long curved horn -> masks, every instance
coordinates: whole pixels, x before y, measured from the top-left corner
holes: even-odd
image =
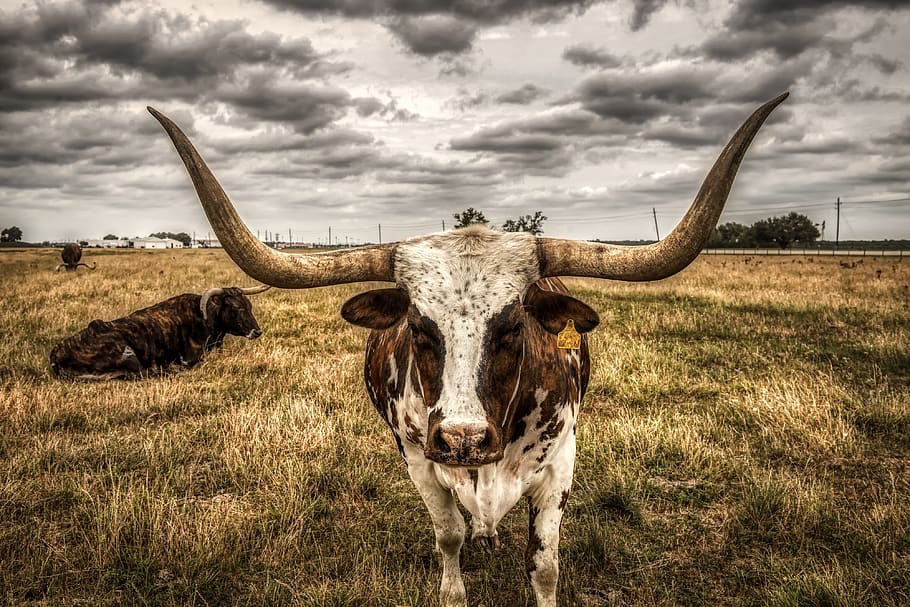
[[[393,281],[394,245],[380,245],[308,255],[294,255],[281,252],[266,246],[251,233],[237,213],[229,198],[185,134],[168,118],[149,106],[148,111],[160,122],[171,139],[191,178],[207,217],[226,252],[245,273],[262,283],[281,288],[306,288],[362,281]]]
[[[740,164],[752,140],[772,110],[787,98],[790,93],[785,93],[759,107],[742,125],[723,150],[705,179],[689,210],[674,230],[664,239],[654,244],[642,246],[623,246],[564,239],[538,238],[541,272],[541,276],[580,276],[632,281],[654,281],[673,275],[688,266],[697,256],[707,241],[715,227],[723,208]]]
[[[239,288],[240,292],[244,295],[253,295],[261,293],[271,288],[271,285],[259,285],[259,286],[244,288]]]
[[[66,266],[68,264],[62,263],[56,267],[55,272],[59,272],[59,271],[61,268]]]
[[[80,262],[76,264],[75,264],[74,268],[78,268],[79,266],[83,266],[90,270],[95,270],[96,268],[96,262],[93,262],[91,266],[84,262]]]

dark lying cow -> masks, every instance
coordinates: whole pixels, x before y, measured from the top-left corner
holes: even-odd
[[[261,330],[253,314],[251,302],[246,296],[264,291],[268,286],[248,288],[213,288],[202,294],[182,294],[112,321],[93,320],[87,328],[57,344],[50,353],[51,369],[56,376],[63,378],[98,380],[139,377],[152,372],[162,372],[175,363],[189,368],[198,363],[206,352],[219,347],[227,333],[254,339],[260,336]]]
[[[55,271],[59,271],[60,269],[65,267],[67,272],[76,271],[80,265],[94,271],[96,267],[95,262],[90,266],[84,262],[80,262],[82,255],[82,247],[77,243],[69,243],[63,246],[61,253],[62,263],[57,266]]]

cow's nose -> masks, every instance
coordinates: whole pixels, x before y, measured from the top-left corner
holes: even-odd
[[[260,337],[261,333],[262,333],[260,329],[257,328],[250,331],[247,336],[250,339],[255,339],[259,337]]]
[[[499,435],[494,426],[486,422],[466,423],[449,423],[443,422],[438,425],[431,434],[424,454],[433,461],[451,465],[474,466],[495,462],[503,457]]]

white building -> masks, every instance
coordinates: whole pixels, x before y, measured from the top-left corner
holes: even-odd
[[[145,238],[136,238],[130,239],[129,244],[130,248],[143,249],[160,249],[183,248],[183,243],[174,239],[166,238],[159,238],[150,236]]]
[[[83,247],[90,248],[128,248],[130,244],[129,240],[123,239],[111,239],[107,240],[91,239],[80,241],[86,243]]]

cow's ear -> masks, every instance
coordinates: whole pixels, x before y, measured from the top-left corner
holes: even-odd
[[[372,329],[387,329],[396,323],[407,313],[410,303],[409,295],[402,288],[389,288],[368,291],[355,296],[348,300],[341,308],[341,314],[344,319],[352,324]]]
[[[557,334],[565,328],[568,320],[572,320],[577,331],[584,333],[591,331],[600,323],[598,313],[585,303],[566,294],[541,289],[535,284],[530,287],[525,295],[523,303],[526,310],[533,317],[550,333]]]

